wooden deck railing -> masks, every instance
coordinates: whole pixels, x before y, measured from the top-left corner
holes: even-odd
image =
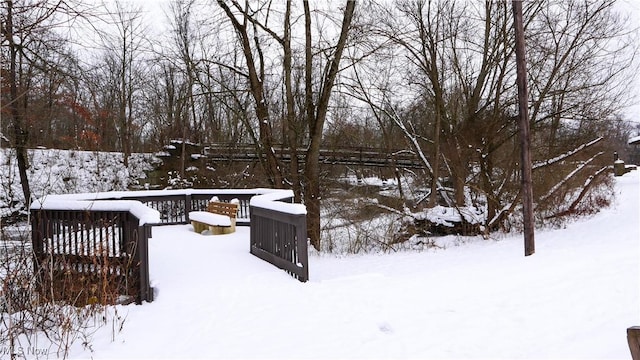
[[[152,226],[189,223],[188,214],[194,210],[206,210],[209,201],[214,195],[221,201],[239,200],[240,205],[236,225],[251,225],[250,253],[286,271],[301,281],[308,281],[308,269],[305,207],[300,204],[291,204],[293,192],[282,190],[252,189],[248,190],[208,190],[140,191],[121,193],[84,194],[49,196],[49,206],[37,201],[31,209],[34,262],[39,275],[38,284],[44,298],[52,300],[73,300],[82,304],[94,302],[116,302],[115,297],[131,297],[138,303],[153,300],[153,291],[149,285],[148,246]],[[137,211],[127,210],[131,204],[137,205]]]
[[[151,208],[159,211],[162,225],[181,224],[185,224],[190,222],[188,215],[190,211],[206,211],[209,200],[214,196],[218,197],[219,201],[228,202],[234,199],[238,199],[239,203],[237,219],[237,225],[244,226],[249,226],[249,203],[251,198],[261,192],[257,191],[240,191],[236,193],[231,193],[226,190],[200,190],[196,193],[187,192],[183,193],[172,193],[161,195],[154,191],[153,192],[135,191],[128,195],[109,198],[109,196],[100,200],[114,200],[118,199],[139,201]]]
[[[251,216],[251,233],[250,237],[251,245],[250,252],[254,255],[284,270],[302,282],[306,282],[309,278],[306,219],[306,208],[300,204],[284,203],[292,201],[292,194],[283,193],[272,197],[271,194],[256,197],[252,199],[250,208]],[[277,201],[282,203],[276,205]]]
[[[97,302],[104,303],[126,302],[132,300],[139,304],[143,301],[153,301],[153,293],[149,283],[148,254],[148,240],[151,235],[151,227],[142,223],[137,217],[128,211],[66,210],[42,209],[32,209],[32,237],[37,284],[40,296],[49,301],[64,301],[80,306]]]

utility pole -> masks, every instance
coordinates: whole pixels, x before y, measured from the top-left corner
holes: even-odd
[[[528,111],[528,99],[527,76],[525,53],[525,49],[522,0],[512,0],[512,4],[514,19],[517,72],[518,101],[519,109],[519,135],[521,150],[521,187],[523,207],[525,256],[531,255],[535,252],[534,231],[533,202],[531,157],[530,146],[530,129]]]

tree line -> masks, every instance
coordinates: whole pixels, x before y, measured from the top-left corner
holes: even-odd
[[[125,163],[132,152],[156,151],[173,139],[198,143],[251,143],[262,155],[261,168],[270,186],[293,188],[297,200],[307,204],[309,236],[314,247],[320,248],[321,169],[318,160],[321,147],[356,145],[415,152],[427,170],[412,175],[430,189],[426,207],[443,205],[460,209],[483,208],[485,230],[503,229],[520,202],[513,18],[509,1],[401,0],[391,2],[375,0],[315,2],[286,0],[173,0],[165,4],[166,33],[150,33],[151,23],[137,3],[118,0],[101,3],[77,0],[2,0],[2,147],[15,148],[25,199],[30,199],[27,149],[37,146],[123,152]],[[581,203],[606,182],[606,171],[615,150],[622,152],[631,127],[620,114],[632,98],[630,90],[637,67],[637,34],[612,0],[547,0],[524,2],[524,11],[533,152],[536,213],[542,220],[578,211]],[[290,150],[292,162],[284,163],[272,149],[278,143]],[[304,149],[305,163],[297,163],[299,149]]]

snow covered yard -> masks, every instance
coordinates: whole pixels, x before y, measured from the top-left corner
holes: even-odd
[[[630,358],[625,332],[627,327],[640,324],[640,178],[638,170],[616,179],[616,204],[594,216],[569,225],[564,229],[536,232],[536,254],[525,258],[522,237],[514,236],[499,240],[475,240],[463,245],[442,250],[375,255],[345,256],[314,255],[310,257],[310,282],[300,283],[284,272],[249,254],[249,229],[241,227],[233,235],[205,236],[194,233],[189,224],[154,228],[150,246],[150,268],[152,283],[156,290],[156,301],[139,306],[121,306],[118,311],[126,316],[123,330],[112,338],[113,329],[103,327],[93,336],[93,353],[76,345],[70,356],[77,358],[486,358]]]

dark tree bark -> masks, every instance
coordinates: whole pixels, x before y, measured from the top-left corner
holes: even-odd
[[[327,114],[331,93],[339,70],[339,66],[347,41],[348,35],[355,11],[356,1],[348,1],[344,10],[341,31],[333,57],[327,64],[326,74],[321,83],[321,90],[317,103],[314,107],[309,99],[313,97],[310,92],[312,88],[311,82],[313,69],[310,51],[310,21],[311,17],[307,0],[304,4],[305,17],[306,55],[305,67],[307,110],[310,143],[306,154],[305,173],[305,186],[304,198],[307,209],[307,220],[308,236],[311,243],[316,249],[320,249],[320,170],[319,158],[323,129]]]
[[[244,13],[244,20],[241,24],[226,3],[222,0],[217,0],[218,4],[223,10],[233,25],[241,45],[247,66],[251,94],[255,102],[255,109],[259,124],[259,152],[265,155],[264,168],[271,184],[277,188],[282,188],[284,184],[281,167],[273,149],[273,138],[268,105],[264,96],[264,62],[259,44],[256,39],[255,45],[257,49],[259,65],[259,69],[256,68],[256,60],[254,57],[247,27],[249,26],[248,14]]]
[[[302,185],[300,177],[300,166],[298,158],[299,135],[296,121],[295,102],[293,91],[292,70],[291,25],[291,0],[287,0],[284,24],[283,50],[284,54],[283,64],[285,92],[286,111],[285,118],[286,116],[285,137],[285,143],[289,149],[291,161],[290,165],[289,174],[292,188],[294,192],[295,202],[302,202]]]
[[[232,23],[244,55],[247,67],[247,73],[243,75],[249,80],[250,92],[254,100],[260,131],[260,148],[266,156],[265,170],[272,184],[277,187],[285,187],[285,172],[273,150],[273,139],[271,128],[272,115],[264,95],[265,74],[260,41],[257,35],[251,43],[250,35],[251,25],[255,31],[263,31],[279,43],[283,50],[284,113],[283,138],[292,159],[287,178],[293,188],[297,200],[302,199],[307,208],[307,232],[313,246],[320,249],[320,171],[319,157],[324,125],[327,116],[332,90],[340,69],[340,63],[347,41],[356,6],[356,1],[347,1],[344,10],[340,33],[335,47],[331,47],[331,53],[323,52],[327,57],[326,64],[320,76],[314,68],[314,58],[311,29],[312,23],[309,1],[303,1],[305,34],[304,70],[304,102],[296,114],[296,101],[294,93],[293,64],[293,52],[291,48],[291,1],[287,1],[284,16],[284,34],[281,36],[261,23],[235,0],[230,2],[233,9],[223,0],[217,0],[218,4]],[[301,165],[298,161],[298,148],[307,138],[309,142],[305,154],[305,163],[302,174],[300,174]],[[234,14],[234,10],[238,10],[241,15]],[[306,129],[302,129],[302,123],[306,124]],[[302,122],[296,118],[303,118]]]
[[[25,125],[23,113],[18,105],[23,104],[25,108],[27,100],[26,93],[19,96],[18,89],[18,80],[17,76],[18,70],[18,59],[20,44],[16,44],[15,40],[13,12],[14,8],[13,1],[7,0],[5,3],[7,8],[6,23],[3,29],[3,34],[8,44],[10,58],[9,59],[9,69],[8,78],[10,90],[9,104],[11,120],[13,128],[13,139],[16,155],[21,185],[26,206],[29,206],[31,199],[31,193],[27,171],[29,165],[28,161],[27,146],[29,137],[29,133]]]

